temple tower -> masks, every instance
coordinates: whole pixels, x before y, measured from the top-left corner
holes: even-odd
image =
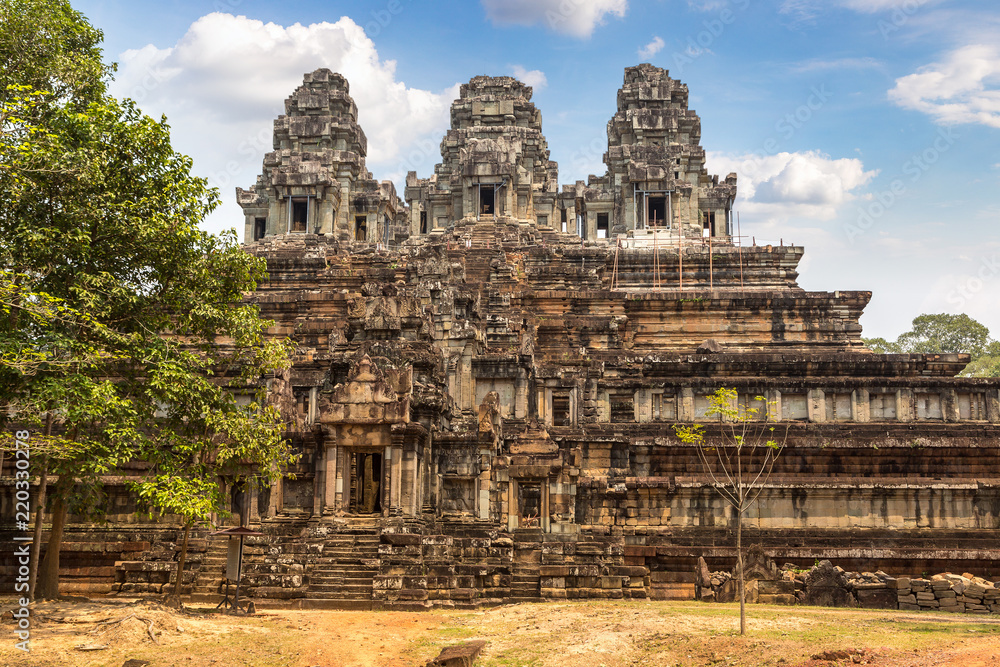
[[[248,191],[237,187],[238,202],[245,213],[245,240],[249,242],[286,234],[312,234],[332,236],[341,242],[386,244],[395,239],[394,222],[404,209],[391,181],[376,181],[366,167],[367,139],[357,120],[357,107],[349,94],[349,84],[343,76],[324,68],[305,75],[303,84],[285,101],[285,113],[274,121],[274,150],[264,156],[262,173]]]
[[[426,234],[460,220],[506,220],[523,224],[547,226],[552,215],[557,188],[557,164],[549,160],[549,149],[542,131],[541,114],[531,101],[532,88],[511,77],[477,76],[461,86],[459,99],[455,100],[451,109],[451,127],[441,143],[442,162],[436,166],[434,175],[426,179],[418,179],[415,172],[408,173],[405,197],[410,207],[410,234]]]

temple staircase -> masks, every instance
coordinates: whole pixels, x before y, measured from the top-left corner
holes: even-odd
[[[540,589],[540,573],[542,538],[542,531],[535,529],[518,529],[511,573],[511,583],[509,603],[532,602],[542,601]]]
[[[374,521],[367,522],[363,519],[356,519],[340,531],[329,534],[324,543],[322,554],[311,565],[309,572],[309,585],[301,606],[309,608],[346,609],[371,609],[373,580],[378,571],[379,563],[379,533]]]

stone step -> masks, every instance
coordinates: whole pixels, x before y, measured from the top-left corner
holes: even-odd
[[[372,596],[371,591],[345,591],[329,590],[331,591],[309,589],[307,593],[309,598],[317,599],[338,600],[371,600]]]
[[[363,610],[367,611],[372,609],[372,600],[357,600],[330,598],[323,598],[309,597],[299,600],[298,607],[302,609],[345,610]]]
[[[349,578],[336,576],[316,577],[311,576],[309,579],[310,585],[360,585],[371,586],[375,577],[353,577]]]
[[[346,558],[368,558],[377,557],[379,553],[379,549],[339,548],[335,549],[331,548],[323,548],[325,549],[316,556],[329,558],[333,557]]]
[[[366,570],[379,568],[371,561],[376,561],[379,559],[363,559],[370,563],[359,562],[356,560],[330,560],[318,559],[311,563],[312,569],[338,570],[351,569],[362,569]]]
[[[375,571],[345,573],[336,571],[323,571],[321,572],[310,572],[308,575],[310,581],[318,581],[336,579],[341,581],[356,580],[364,580],[371,581],[379,574]]]
[[[344,564],[329,563],[325,564],[316,563],[306,570],[311,574],[336,574],[339,576],[367,576],[368,573],[377,573],[380,568],[368,566],[356,563]]]
[[[324,541],[329,543],[351,541],[359,543],[376,543],[381,539],[379,535],[375,534],[333,534],[325,536]]]
[[[326,593],[359,593],[370,594],[372,591],[372,582],[363,583],[325,583],[309,582],[309,590]]]

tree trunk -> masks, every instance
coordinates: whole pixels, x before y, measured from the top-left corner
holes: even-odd
[[[68,509],[64,500],[67,485],[63,480],[69,477],[65,475],[60,475],[60,479],[56,486],[56,498],[52,513],[52,527],[38,582],[37,591],[38,597],[42,599],[59,599],[59,557],[64,528]]]
[[[33,536],[32,550],[29,568],[29,599],[35,599],[36,585],[41,546],[42,528],[44,520],[47,488],[47,457],[43,457],[42,468],[39,484]]]
[[[738,512],[736,518],[737,523],[736,530],[737,566],[739,581],[740,613],[740,635],[746,635],[745,593],[744,565],[741,541],[742,525],[741,517],[742,513]]]
[[[183,583],[183,577],[184,569],[188,547],[189,537],[192,523],[188,522],[185,526],[181,550],[179,557],[176,578],[173,590],[167,601],[168,605],[177,609],[181,608],[181,595]]]
[[[35,599],[38,565],[40,556],[42,527],[44,522],[47,488],[48,456],[42,456],[42,469],[40,477],[34,529],[33,531],[32,550],[29,567],[29,589],[28,596],[31,600]],[[47,440],[51,435],[53,422],[52,411],[46,413],[45,435]]]

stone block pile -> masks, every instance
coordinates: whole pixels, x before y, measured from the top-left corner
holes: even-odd
[[[962,613],[1000,613],[1000,588],[997,583],[968,573],[961,575],[946,573],[934,575],[930,578],[894,577],[884,572],[849,572],[825,559],[806,571],[788,563],[781,568],[779,582],[753,578],[755,574],[748,569],[746,585],[747,602],[814,605],[818,606],[896,609],[911,611],[934,610]],[[701,560],[704,571],[700,576],[698,600],[730,602],[737,599],[735,572],[708,572]],[[778,590],[780,582],[786,584],[786,588]]]
[[[512,580],[510,564],[513,556],[514,542],[507,536],[492,534],[457,536],[437,534],[426,535],[410,532],[404,528],[394,532],[383,532],[379,552],[380,568],[373,582],[373,602],[380,606],[392,606],[397,608],[439,606],[472,607],[484,601],[501,601],[510,595]]]
[[[895,586],[899,609],[915,611],[926,610],[936,610],[959,613],[986,614],[992,612],[1000,613],[1000,590],[993,582],[967,573],[962,575],[945,573],[936,575],[929,579],[901,577],[895,580]]]

